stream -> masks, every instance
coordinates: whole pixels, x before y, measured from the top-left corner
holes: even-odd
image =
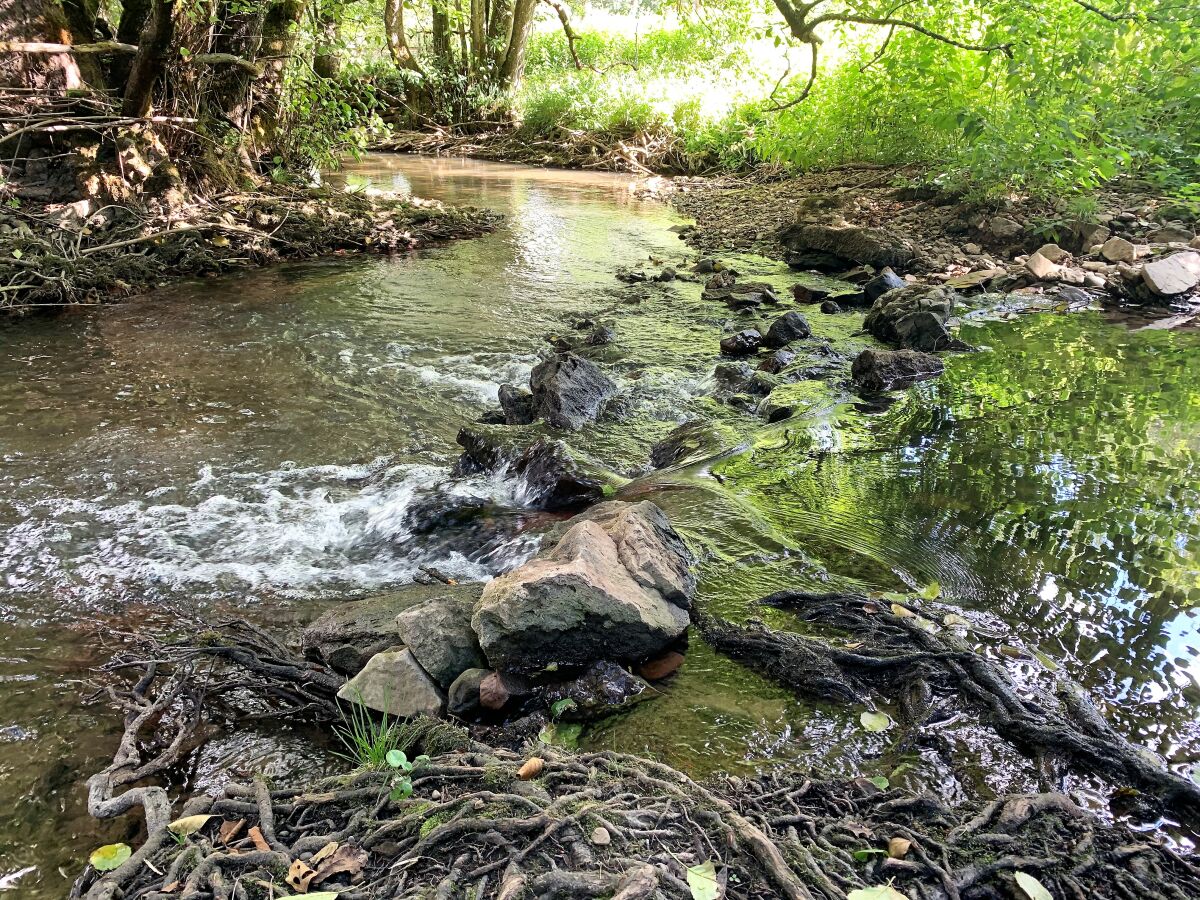
[[[983,351],[946,357],[947,373],[879,405],[862,403],[833,381],[784,386],[797,413],[775,424],[711,397],[725,307],[702,301],[698,282],[624,286],[613,277],[617,266],[684,265],[694,259],[671,228],[685,223],[664,204],[639,198],[630,177],[381,154],[350,165],[346,180],[506,213],[495,234],[394,258],[331,258],[167,287],[137,301],[0,325],[0,801],[0,889],[38,898],[61,897],[94,846],[137,837],[135,821],[96,823],[86,813],[83,780],[110,760],[120,725],[108,704],[87,705],[89,674],[135,629],[169,628],[181,618],[236,616],[296,628],[333,603],[408,583],[423,564],[465,580],[484,579],[528,559],[554,517],[522,508],[518,487],[496,476],[450,481],[458,428],[494,406],[501,382],[524,382],[549,336],[584,315],[615,324],[618,341],[591,354],[622,388],[613,410],[569,441],[633,480],[623,493],[660,504],[700,557],[699,602],[737,620],[756,614],[777,627],[797,627],[787,613],[757,608],[753,601],[780,588],[881,591],[940,589],[944,598],[1010,629],[1030,652],[1013,666],[1055,664],[1095,694],[1116,726],[1187,774],[1200,758],[1200,381],[1200,335],[1126,327],[1098,313],[967,316],[959,335]],[[583,745],[649,753],[696,775],[801,764],[828,771],[926,778],[951,796],[1034,786],[1029,766],[1008,746],[947,722],[943,738],[971,776],[958,784],[932,749],[862,732],[857,710],[803,702],[693,640],[683,667],[658,697],[584,732]],[[239,771],[303,777],[343,768],[330,737],[287,726],[221,737],[193,755],[177,787],[195,791]],[[737,451],[656,473],[647,467],[648,449],[684,419],[711,419],[740,437]],[[506,513],[495,533],[418,533],[407,512],[437,489],[486,500]],[[803,307],[816,335],[855,349],[861,313],[825,315]],[[774,260],[729,256],[742,275],[788,288],[802,278]],[[1082,780],[1066,785],[1100,812],[1108,808],[1104,786]],[[1135,826],[1170,830],[1171,822],[1137,820]]]

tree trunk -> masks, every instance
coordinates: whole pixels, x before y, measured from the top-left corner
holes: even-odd
[[[506,87],[518,87],[524,75],[527,44],[533,23],[533,16],[537,0],[515,0],[512,17],[512,30],[501,73],[501,86]]]
[[[218,11],[212,50],[216,53],[226,53],[252,61],[258,58],[262,41],[262,32],[266,9],[262,4],[247,8],[244,4],[237,4],[236,9],[231,0],[224,0]],[[207,93],[206,106],[216,114],[241,130],[245,130],[249,123],[250,89],[252,77],[248,71],[233,66],[214,72]]]
[[[451,57],[450,28],[449,16],[446,5],[446,0],[432,0],[431,37],[431,46],[435,58],[446,72],[452,69],[453,61]]]
[[[154,87],[165,68],[174,33],[174,0],[154,0],[149,22],[142,33],[138,51],[134,58],[125,89],[122,110],[125,115],[142,117],[148,115],[152,106]]]
[[[151,0],[124,0],[115,38],[119,43],[137,44],[148,19],[151,8]],[[127,83],[131,67],[132,58],[124,56],[114,57],[110,65],[110,80],[113,85],[122,87]]]
[[[471,0],[470,7],[470,28],[472,51],[472,68],[477,74],[484,69],[487,60],[486,33],[486,0]]]
[[[487,35],[487,42],[489,54],[498,72],[503,66],[512,31],[513,15],[513,0],[492,0],[492,7],[488,22]]]
[[[340,39],[338,22],[335,9],[332,3],[325,3],[321,8],[316,24],[317,35],[313,63],[313,70],[321,78],[335,78],[340,71],[341,63],[339,47]]]
[[[31,54],[15,53],[0,53],[0,86],[56,90],[77,89],[89,84],[103,86],[103,81],[97,60],[91,56],[79,57],[69,53]],[[0,41],[21,43],[38,42],[57,44],[75,43],[64,9],[54,0],[0,0]]]
[[[256,96],[251,112],[251,132],[258,150],[268,148],[274,144],[279,116],[284,74],[294,48],[298,25],[304,11],[302,0],[279,0],[268,8],[262,24],[262,41],[258,60],[263,66],[263,75],[255,82]]]
[[[407,42],[404,18],[404,0],[386,0],[384,12],[384,23],[389,51],[395,64],[400,67],[424,75],[423,71]]]

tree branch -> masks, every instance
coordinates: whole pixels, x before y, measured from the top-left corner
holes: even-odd
[[[983,45],[967,43],[952,37],[938,33],[915,22],[888,16],[877,17],[845,12],[823,14],[807,24],[808,33],[820,25],[832,22],[896,27],[911,30],[939,42],[965,50],[987,53],[999,52],[1012,57],[1012,43],[1002,43]],[[787,0],[778,0],[779,3]]]
[[[784,104],[776,103],[772,100],[772,104],[766,108],[771,111],[781,111],[797,105],[805,101],[810,95],[816,81],[818,70],[818,44],[814,42],[809,42],[811,53],[811,62],[809,78],[801,93],[796,97]],[[772,98],[779,86],[777,82],[776,89],[772,91]]]

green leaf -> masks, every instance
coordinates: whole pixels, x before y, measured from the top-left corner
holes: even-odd
[[[888,885],[865,888],[852,891],[847,894],[847,900],[910,900],[907,896],[888,884]]]
[[[1052,658],[1038,650],[1032,650],[1032,654],[1048,671],[1053,672],[1059,671],[1060,667]]]
[[[93,851],[89,858],[90,865],[98,871],[103,872],[114,870],[131,857],[132,851],[129,845],[122,843],[117,843],[103,846]]]
[[[413,785],[409,778],[405,777],[397,780],[394,784],[389,794],[389,798],[393,801],[400,801],[406,799],[412,795],[413,791]]]
[[[23,252],[19,249],[12,249],[12,257],[19,260],[23,257]]]
[[[860,849],[852,852],[852,855],[855,860],[861,862],[867,862],[872,856],[879,855],[887,855],[886,851],[878,849]]]
[[[393,749],[388,751],[385,757],[386,763],[392,768],[400,769],[405,768],[408,764],[408,760],[406,754],[402,751],[397,749]]]
[[[307,900],[336,900],[340,896],[340,892],[334,891],[322,891],[318,892],[312,892],[302,896]]]
[[[884,776],[874,776],[867,779],[880,790],[885,790],[889,788],[890,784],[889,779]]]
[[[919,596],[923,599],[932,601],[938,599],[941,595],[941,590],[939,582],[935,580],[928,585],[920,592]]]
[[[552,704],[550,708],[552,717],[556,719],[560,717],[563,713],[577,709],[577,704],[575,700],[571,698],[565,698],[559,700]]]
[[[716,879],[716,871],[714,863],[710,860],[699,865],[687,868],[687,881],[693,900],[717,900],[720,896],[720,886]]]
[[[1021,871],[1014,873],[1015,881],[1028,900],[1053,900],[1053,896],[1045,886],[1033,876]]]
[[[892,726],[892,720],[886,713],[874,711],[864,711],[860,716],[860,723],[864,729],[869,732],[883,732]]]

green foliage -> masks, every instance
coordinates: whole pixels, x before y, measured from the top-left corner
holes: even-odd
[[[343,712],[343,726],[334,728],[334,733],[347,752],[339,755],[362,769],[378,770],[388,766],[388,755],[401,749],[401,736],[398,722],[391,721],[385,712],[380,718],[374,717],[368,709],[360,703],[352,703],[348,718]]]
[[[335,168],[343,155],[357,155],[366,149],[371,140],[385,132],[386,128],[379,114],[386,106],[374,85],[351,74],[330,79],[318,77],[309,69],[299,69],[289,80],[287,89],[282,99],[275,144],[277,173],[311,167],[322,169]]]

